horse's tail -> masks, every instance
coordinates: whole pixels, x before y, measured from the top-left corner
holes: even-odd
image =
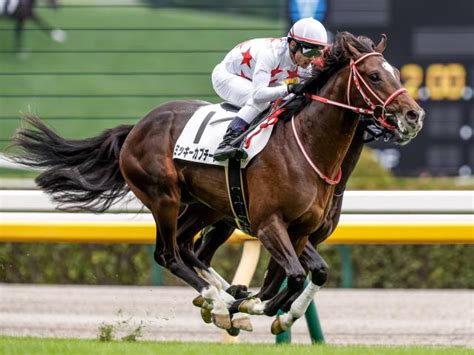
[[[33,129],[21,128],[14,138],[13,145],[21,148],[21,152],[12,159],[23,165],[45,170],[35,179],[36,183],[46,192],[51,195],[53,200],[58,203],[58,208],[66,210],[79,210],[97,212],[103,212],[116,202],[125,197],[129,190],[119,168],[119,154],[125,139],[134,125],[122,125],[105,131],[96,137],[80,140],[66,140],[49,128],[36,116],[28,116],[24,118],[26,122],[33,126]]]

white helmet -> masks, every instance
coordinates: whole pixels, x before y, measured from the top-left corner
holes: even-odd
[[[289,32],[287,37],[294,40],[302,45],[308,47],[323,46],[327,46],[327,33],[325,28],[323,24],[311,17],[301,19],[294,23]]]

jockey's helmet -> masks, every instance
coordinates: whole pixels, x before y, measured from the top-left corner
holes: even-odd
[[[287,36],[289,41],[294,40],[298,45],[296,50],[300,49],[304,55],[308,57],[318,56],[327,44],[327,33],[324,25],[320,22],[313,18],[310,17],[301,19],[294,23]]]

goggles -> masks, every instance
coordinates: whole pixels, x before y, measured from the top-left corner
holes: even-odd
[[[301,44],[301,51],[304,56],[309,58],[321,55],[322,52],[324,48],[323,46],[311,47],[309,47],[303,44]]]

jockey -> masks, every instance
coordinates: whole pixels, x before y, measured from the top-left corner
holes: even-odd
[[[245,131],[254,118],[269,107],[270,103],[280,97],[292,93],[299,94],[302,84],[294,84],[304,72],[310,70],[310,65],[314,58],[320,55],[327,44],[327,33],[323,25],[318,21],[312,18],[303,18],[294,24],[285,38],[263,38],[250,40],[242,43],[233,48],[215,68],[212,73],[212,84],[217,94],[224,100],[236,106],[241,107],[236,116],[229,125],[224,137],[214,154],[214,160],[222,161],[232,158],[240,159],[244,157],[244,151],[233,141]],[[284,84],[285,80],[294,82],[292,84]]]

